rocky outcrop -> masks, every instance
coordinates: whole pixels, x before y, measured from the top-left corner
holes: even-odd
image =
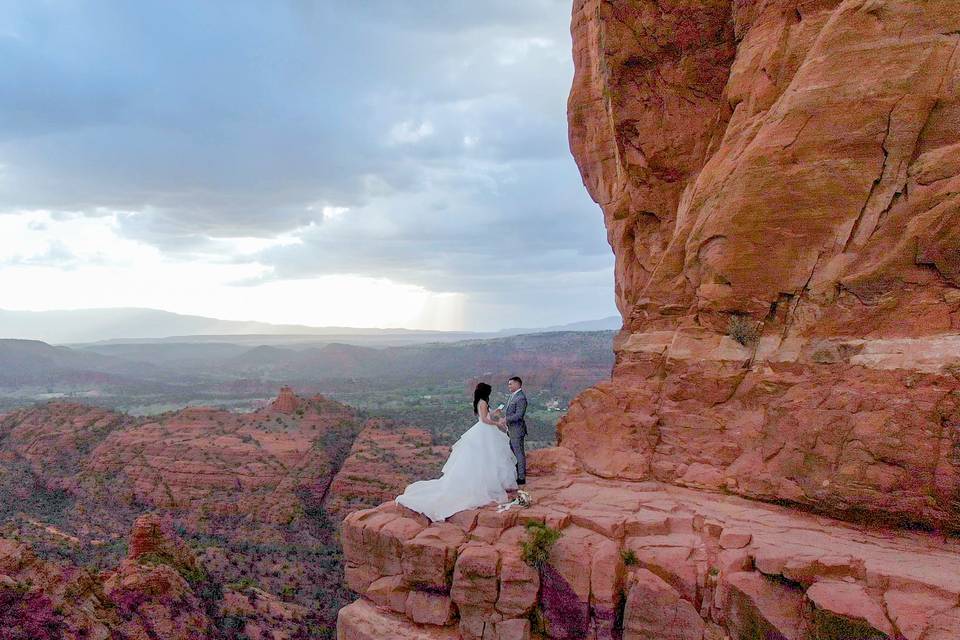
[[[348,586],[361,597],[339,614],[340,638],[377,638],[376,623],[400,637],[740,640],[945,640],[960,637],[960,545],[942,534],[960,531],[960,260],[955,227],[960,211],[960,13],[950,0],[574,0],[572,29],[575,75],[569,101],[570,145],[590,195],[601,205],[616,263],[616,298],[624,319],[612,378],[579,395],[558,427],[560,447],[534,452],[527,478],[535,506],[498,514],[490,506],[434,524],[392,502],[354,513],[342,524]],[[543,565],[535,570],[521,559],[529,521],[561,532]]]
[[[246,414],[196,407],[142,419],[78,404],[52,403],[9,413],[0,424],[0,535],[18,535],[44,557],[70,557],[108,567],[121,560],[127,533],[137,516],[149,510],[164,514],[164,520],[135,520],[128,553],[108,587],[118,593],[134,593],[130,606],[154,607],[157,603],[137,602],[141,591],[163,593],[166,600],[192,602],[181,578],[201,575],[185,553],[168,545],[173,525],[183,534],[202,539],[209,547],[207,569],[220,583],[238,585],[234,594],[225,596],[232,616],[247,610],[236,603],[241,597],[253,613],[242,619],[272,621],[272,610],[289,610],[296,602],[280,602],[271,592],[307,604],[318,589],[328,610],[285,621],[290,636],[319,623],[317,615],[331,623],[341,597],[339,548],[321,503],[311,500],[316,486],[322,498],[363,424],[350,408],[322,397],[296,398],[297,408],[291,415],[270,408]],[[184,629],[198,626],[198,620],[184,619]],[[280,623],[264,622],[263,629],[281,629]],[[215,620],[214,604],[203,615]],[[179,627],[171,620],[168,627],[172,634]]]
[[[559,427],[559,439],[591,472],[610,478],[655,480],[798,504],[843,518],[868,518],[956,530],[960,525],[960,365],[960,256],[956,239],[960,178],[960,14],[951,0],[708,1],[576,0],[573,17],[575,76],[569,102],[570,144],[589,193],[600,204],[616,259],[617,301],[624,318],[612,380],[582,394]]]
[[[267,407],[247,414],[197,407],[141,418],[74,403],[48,403],[10,413],[0,418],[0,537],[23,540],[38,558],[69,559],[114,571],[115,577],[104,583],[111,594],[155,591],[171,601],[185,601],[194,609],[192,597],[202,595],[202,611],[212,625],[207,636],[242,628],[248,638],[307,637],[333,625],[337,610],[350,599],[342,584],[343,564],[335,528],[349,509],[375,505],[400,493],[408,482],[436,474],[448,448],[433,445],[429,432],[384,420],[361,420],[351,408],[321,396],[300,397],[288,389]],[[198,559],[181,538],[206,547]],[[223,585],[223,598],[208,597],[216,584]],[[139,602],[135,596],[129,606],[155,607],[157,603]],[[180,623],[168,619],[166,628],[173,634]],[[201,621],[184,618],[183,625],[196,627]]]
[[[255,640],[291,640],[322,626],[322,622],[302,607],[255,588],[223,585],[209,573],[204,562],[172,530],[171,520],[152,513],[137,519],[130,534],[128,555],[113,569],[97,572],[39,558],[24,542],[0,538],[0,640],[214,640],[245,637]]]
[[[131,427],[138,421],[130,416],[94,406],[64,402],[52,402],[42,405],[13,411],[0,416],[0,441],[2,448],[0,459],[16,457],[26,462],[31,470],[50,479],[51,484],[69,486],[65,478],[78,472],[84,455],[88,453],[113,432]]]
[[[109,627],[119,624],[119,618],[111,609],[94,577],[88,574],[41,560],[24,544],[10,539],[0,539],[0,638],[34,638],[38,640],[53,640],[57,638],[92,638],[98,640],[110,638]]]
[[[287,386],[283,386],[280,390],[278,397],[271,402],[270,407],[273,410],[281,413],[290,414],[294,413],[297,409],[299,404],[298,400],[291,387]]]
[[[394,498],[413,480],[434,477],[438,474],[449,451],[449,447],[433,444],[432,435],[426,430],[405,426],[381,418],[368,421],[355,439],[348,455],[331,483],[326,501],[327,510],[339,521],[353,509],[374,506]]]
[[[432,526],[422,516],[392,502],[351,514],[342,524],[348,586],[363,597],[339,612],[339,638],[361,639],[396,637],[422,640],[445,638],[484,639],[564,638],[690,640],[781,638],[792,640],[855,639],[949,640],[960,636],[960,544],[927,534],[898,535],[773,505],[650,481],[633,483],[604,479],[580,470],[569,451],[556,449],[533,452],[529,488],[536,500],[534,506],[498,514],[492,507],[462,513]],[[522,561],[522,543],[528,539],[525,523],[545,523],[561,532],[545,564],[539,571]]]
[[[139,561],[146,557],[151,558],[162,558],[177,566],[190,571],[196,570],[198,566],[197,558],[184,542],[173,533],[171,522],[162,518],[156,514],[150,514],[137,518],[132,528],[129,539],[127,560]]]
[[[122,473],[128,480],[132,491],[131,499],[154,507],[192,509],[203,504],[208,511],[221,516],[239,515],[251,521],[277,523],[287,521],[296,514],[297,500],[294,490],[319,478],[329,478],[336,472],[327,447],[315,446],[321,440],[338,438],[347,449],[362,425],[349,407],[322,399],[304,401],[305,408],[296,416],[272,408],[291,404],[280,395],[270,409],[244,414],[203,407],[191,407],[111,434],[91,454],[85,479],[93,484]],[[265,502],[254,496],[270,492],[274,498]],[[349,424],[350,429],[341,434],[343,424]]]
[[[97,574],[73,566],[41,560],[24,544],[8,539],[0,540],[0,638],[42,640],[104,640],[116,638],[138,639],[195,640],[214,637],[214,628],[202,596],[196,590],[207,579],[194,555],[153,516],[137,520],[131,540],[131,555],[114,570]]]

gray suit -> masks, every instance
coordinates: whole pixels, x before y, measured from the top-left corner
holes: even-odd
[[[524,441],[527,431],[524,416],[527,406],[527,401],[522,388],[511,397],[505,409],[505,419],[511,448],[517,460],[517,480],[525,480],[525,462]]]

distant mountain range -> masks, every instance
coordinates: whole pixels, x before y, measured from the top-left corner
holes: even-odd
[[[117,392],[124,392],[148,384],[153,389],[159,391],[184,384],[183,372],[142,360],[133,360],[60,346],[54,346],[37,340],[0,339],[0,391],[28,387],[45,388],[49,390],[100,387],[108,387]]]
[[[108,308],[44,311],[39,312],[0,310],[0,337],[39,340],[53,344],[74,344],[98,342],[137,342],[158,341],[182,343],[189,342],[221,342],[228,335],[230,343],[239,344],[343,343],[370,346],[388,346],[469,340],[521,334],[561,331],[593,331],[619,329],[622,323],[618,316],[543,328],[508,329],[496,332],[427,331],[398,328],[385,329],[341,327],[319,327],[247,321],[235,321],[192,315],[186,315],[148,308]]]
[[[301,384],[326,380],[363,379],[391,385],[419,380],[459,382],[477,375],[506,375],[521,371],[536,375],[547,386],[562,388],[581,388],[607,375],[612,365],[612,332],[548,332],[484,339],[375,348],[339,343],[285,346],[238,344],[225,341],[216,343],[186,343],[164,342],[93,344],[72,347],[56,346],[35,340],[0,339],[0,389],[39,386],[52,389],[88,384],[110,387],[136,385],[148,388],[173,385],[192,386],[242,379],[266,380]]]
[[[588,331],[602,331],[619,330],[623,324],[620,316],[609,316],[600,319],[575,322],[571,323],[540,328],[522,328],[506,329],[496,332],[500,335],[516,335],[536,333],[559,332],[564,332],[575,331],[579,332]]]

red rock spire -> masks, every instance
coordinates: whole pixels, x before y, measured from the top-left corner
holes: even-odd
[[[297,397],[290,386],[282,386],[279,393],[278,397],[271,403],[270,408],[275,411],[288,414],[293,413],[297,408],[299,403]]]

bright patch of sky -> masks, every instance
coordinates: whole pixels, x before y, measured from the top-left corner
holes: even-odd
[[[311,3],[288,2],[26,3],[0,0],[0,241],[0,307],[12,309],[143,306],[223,318],[306,324],[456,329],[485,329],[556,324],[614,314],[612,260],[598,207],[588,199],[567,147],[565,103],[571,77],[568,0]]]

